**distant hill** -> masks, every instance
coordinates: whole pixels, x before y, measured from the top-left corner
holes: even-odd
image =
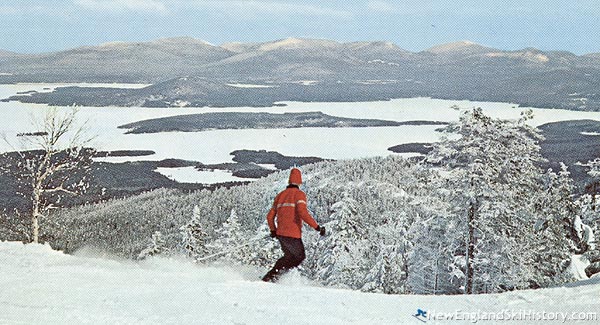
[[[500,50],[488,47],[469,41],[460,41],[458,42],[448,43],[435,46],[424,51],[430,53],[437,55],[444,56],[459,56],[478,55],[497,52],[500,52]]]
[[[2,50],[0,50],[0,57],[10,57],[17,56],[18,54],[13,52]]]
[[[600,110],[600,54],[577,55],[564,51],[542,51],[531,47],[510,52],[466,41],[438,45],[418,53],[407,51],[392,43],[382,41],[342,43],[330,40],[301,38],[290,38],[260,43],[229,43],[218,46],[187,37],[132,43],[115,42],[44,54],[0,54],[0,83],[29,82],[137,82],[150,83],[155,85],[143,91],[125,93],[126,99],[113,97],[106,91],[94,93],[108,96],[97,105],[127,105],[134,103],[146,106],[168,106],[184,99],[192,105],[220,106],[237,102],[234,106],[255,105],[268,105],[277,100],[327,101],[380,100],[403,97],[424,96],[439,98],[510,102],[523,105],[581,110]],[[241,90],[226,86],[231,83],[268,84],[278,89],[264,89],[254,88]],[[61,90],[65,101],[90,103],[95,100],[81,101],[82,94],[72,91]],[[21,100],[36,101],[41,97],[35,97]],[[316,84],[324,89],[314,90]],[[296,83],[303,87],[292,87]]]
[[[22,55],[4,63],[3,68],[25,80],[36,81],[95,81],[152,82],[163,79],[165,75],[178,76],[188,74],[190,70],[202,65],[229,57],[234,53],[223,48],[211,45],[206,42],[186,37],[161,39],[155,41],[130,43],[122,42],[105,43],[97,46],[87,46],[58,52],[35,55]]]
[[[585,57],[596,58],[600,59],[600,53],[591,53],[584,55]]]

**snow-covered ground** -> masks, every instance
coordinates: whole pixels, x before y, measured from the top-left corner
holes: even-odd
[[[115,162],[142,160],[159,160],[171,158],[199,161],[206,164],[231,162],[230,152],[237,149],[270,150],[289,156],[314,156],[332,159],[357,158],[389,155],[388,147],[410,142],[433,142],[439,139],[440,133],[435,131],[439,126],[426,125],[418,126],[351,128],[317,128],[250,130],[218,130],[202,132],[175,132],[151,134],[125,134],[126,130],[118,129],[117,126],[146,119],[178,115],[211,112],[262,112],[275,113],[320,111],[326,114],[343,117],[409,121],[420,120],[449,122],[457,120],[462,110],[477,106],[481,107],[492,117],[517,118],[523,109],[511,104],[462,101],[425,98],[412,98],[377,102],[320,103],[286,102],[286,107],[269,107],[191,108],[187,107],[159,108],[119,107],[82,107],[78,116],[81,121],[88,121],[88,134],[97,136],[93,145],[100,150],[155,150],[155,155],[139,157],[108,157],[104,161]],[[15,143],[17,133],[38,131],[31,127],[31,117],[43,115],[45,105],[10,102],[0,104],[0,121],[8,121],[0,124],[0,134],[4,133]],[[580,119],[600,120],[600,112],[582,112],[533,108],[535,118],[531,124],[537,125],[557,121]],[[0,85],[0,98],[5,98],[20,92],[35,90],[46,91],[69,84],[19,84],[15,85]],[[78,84],[84,86],[138,88],[146,85],[93,84]],[[4,142],[0,141],[0,152],[14,150]],[[180,179],[190,182],[194,181],[195,177]],[[231,176],[223,175],[229,180]]]
[[[323,288],[293,273],[282,279],[281,284],[268,284],[257,280],[264,270],[236,267],[201,267],[184,260],[154,259],[139,262],[112,260],[88,253],[83,256],[73,256],[54,251],[48,246],[0,241],[0,324],[296,324],[423,324],[413,316],[420,309],[427,312],[426,322],[431,324],[472,323],[496,324],[508,319],[520,324],[571,321],[582,318],[587,324],[598,324],[600,315],[600,278],[594,278],[558,288],[518,291],[499,294],[464,296],[435,296],[371,294],[339,289]]]
[[[580,132],[580,134],[590,136],[599,136],[600,134],[600,133],[596,132]]]
[[[226,85],[238,88],[272,88],[275,86],[271,85],[253,84],[235,83],[231,83]]]
[[[590,264],[588,260],[586,259],[581,255],[573,255],[571,258],[570,270],[576,279],[581,280],[588,279],[588,278],[585,272],[585,268]]]

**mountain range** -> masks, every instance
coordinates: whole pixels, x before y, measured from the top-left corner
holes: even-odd
[[[378,100],[403,97],[425,96],[438,98],[512,102],[521,105],[582,110],[600,110],[600,53],[577,55],[564,51],[546,51],[530,48],[514,51],[505,51],[466,41],[439,45],[420,52],[407,51],[390,42],[355,42],[343,43],[330,40],[298,38],[292,38],[260,43],[228,43],[217,46],[188,36],[136,43],[114,42],[43,54],[22,54],[0,51],[0,83],[31,82],[132,82],[153,84],[153,89],[121,91],[123,99],[85,101],[75,90],[60,94],[64,100],[83,104],[114,105],[168,106],[183,102],[193,105],[269,105],[276,101],[291,100],[333,100],[337,101],[358,100]],[[210,101],[205,97],[208,92],[220,98],[236,96],[255,98],[266,94],[269,100]],[[27,101],[52,101],[53,94],[26,98],[12,98]],[[227,86],[233,83],[269,85],[269,88],[248,87],[244,88]],[[319,85],[325,89],[315,90]]]

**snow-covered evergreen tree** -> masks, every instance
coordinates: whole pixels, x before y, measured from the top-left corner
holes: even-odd
[[[598,194],[599,196],[600,186],[600,158],[596,158],[587,162],[581,165],[588,168],[587,173],[589,177],[590,175],[590,180],[586,186],[586,192],[590,194],[592,199],[592,203],[595,211],[595,205],[598,204],[597,199]]]
[[[597,158],[582,165],[588,167],[587,174],[590,176],[590,180],[586,187],[586,194],[582,195],[578,201],[578,203],[582,211],[582,222],[590,226],[594,232],[596,237],[600,237],[600,214],[597,212],[600,211],[600,203],[598,199],[600,188],[600,158]]]
[[[246,260],[249,264],[261,267],[272,267],[274,262],[281,256],[281,252],[279,242],[275,239],[270,238],[270,229],[265,221],[257,230],[255,236],[249,239],[251,241],[248,247],[250,254]]]
[[[574,186],[566,165],[561,164],[561,170],[558,174],[550,170],[542,176],[542,191],[537,197],[536,207],[538,218],[534,228],[535,232],[533,236],[535,253],[533,256],[535,260],[534,267],[536,271],[532,280],[532,286],[546,286],[571,280],[570,276],[567,272],[572,252],[577,252],[573,222],[578,216],[579,212],[573,198]]]
[[[582,165],[588,167],[587,174],[591,177],[585,189],[587,194],[582,195],[577,202],[581,210],[581,218],[577,219],[573,226],[576,232],[579,245],[582,250],[586,251],[584,256],[590,261],[590,265],[586,269],[586,275],[591,276],[600,272],[600,247],[596,238],[600,237],[600,202],[599,198],[600,184],[600,158],[596,158]]]
[[[152,237],[148,246],[140,252],[137,258],[138,260],[142,260],[148,257],[158,255],[166,251],[165,242],[162,237],[161,232],[155,231],[152,236]]]
[[[361,219],[358,215],[358,211],[356,205],[356,201],[347,195],[342,200],[332,205],[331,209],[333,213],[331,216],[331,221],[325,225],[330,230],[330,234],[316,246],[318,257],[316,263],[315,276],[323,283],[329,285],[348,287],[356,289],[362,287],[361,278],[362,249],[366,245],[366,230]]]
[[[453,238],[453,242],[462,242],[461,247],[453,254],[464,259],[464,293],[494,292],[529,286],[528,280],[532,275],[532,266],[527,264],[531,257],[531,237],[533,230],[534,218],[530,196],[537,191],[540,172],[537,166],[543,160],[537,142],[541,137],[536,129],[530,127],[525,123],[530,117],[530,113],[525,113],[523,117],[517,121],[493,119],[483,114],[482,108],[475,108],[461,115],[459,122],[446,127],[446,131],[459,135],[458,139],[446,139],[435,145],[428,157],[429,162],[444,169],[446,183],[444,187],[450,191],[451,210],[448,215],[453,219],[450,223],[456,226],[457,232],[461,238]]]
[[[406,230],[402,225],[398,224],[398,219],[395,220],[391,219],[389,224],[380,226],[375,228],[375,237],[369,243],[368,250],[376,254],[370,260],[368,255],[362,258],[367,258],[368,271],[362,281],[363,283],[361,290],[371,292],[379,292],[389,294],[399,294],[406,293],[406,282],[408,274],[408,258],[411,247]],[[391,226],[393,222],[397,226]]]
[[[248,246],[248,242],[251,236],[250,236],[248,231],[243,230],[238,217],[236,211],[232,209],[228,218],[216,232],[217,238],[206,246],[210,249],[210,254],[225,252],[220,258],[229,262],[250,264],[249,263],[252,259],[252,253]]]
[[[197,205],[195,205],[193,211],[191,220],[185,225],[181,227],[182,245],[183,251],[190,257],[195,259],[200,258],[208,254],[209,250],[206,246],[209,239],[208,235],[205,230],[202,220],[200,209]]]
[[[444,174],[434,169],[420,179],[423,184],[419,193],[408,206],[412,208],[415,217],[408,230],[407,234],[412,247],[409,252],[408,263],[407,292],[419,294],[454,294],[462,292],[460,288],[464,285],[465,272],[464,267],[464,242],[463,235],[464,227],[460,226],[461,219],[455,217],[452,200],[455,194],[454,190],[448,187]]]
[[[411,228],[411,240],[414,246],[410,252],[409,261],[408,284],[410,293],[425,294],[450,294],[460,293],[460,288],[464,282],[464,258],[456,258],[457,253],[461,251],[464,246],[460,236],[457,232],[456,220],[444,214],[427,215],[426,219],[415,223]]]

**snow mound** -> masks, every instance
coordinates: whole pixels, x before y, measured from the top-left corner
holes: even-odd
[[[584,314],[588,316],[600,310],[600,276],[556,288],[508,292],[503,294],[463,296],[435,296],[370,294],[346,290],[317,287],[294,270],[282,277],[280,284],[264,283],[258,280],[263,271],[249,267],[220,265],[210,267],[200,266],[182,259],[151,258],[141,262],[105,259],[92,250],[82,251],[78,257],[51,250],[50,246],[7,242],[0,243],[0,324],[158,324],[282,324],[404,324],[419,323],[413,316],[418,309],[427,310],[429,317],[454,317],[453,323],[474,324],[472,317],[485,317],[486,313],[525,312],[552,312],[560,320],[563,314],[571,320]],[[441,322],[442,318],[430,319],[431,324]]]
[[[318,284],[302,276],[298,270],[295,269],[290,271],[281,277],[277,284],[293,287],[310,286],[319,286]]]
[[[571,258],[570,270],[574,277],[578,280],[584,280],[588,278],[585,272],[585,268],[590,264],[588,260],[582,255],[572,255]]]

